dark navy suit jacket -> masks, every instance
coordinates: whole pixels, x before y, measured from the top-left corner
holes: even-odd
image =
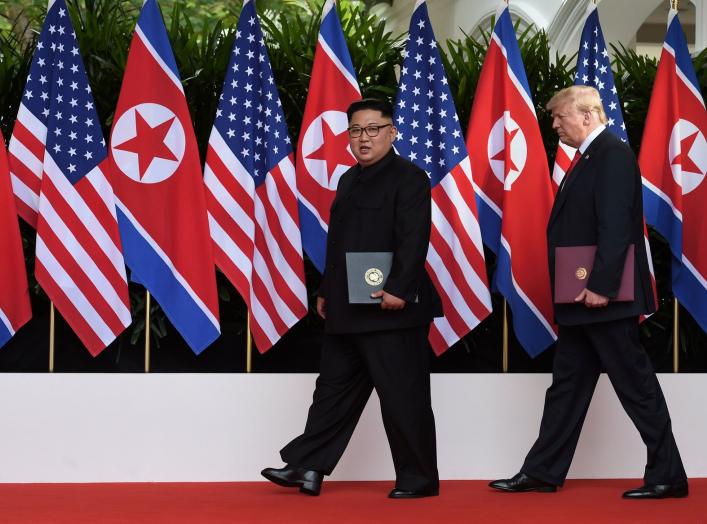
[[[632,150],[609,130],[603,130],[590,144],[568,177],[563,189],[557,194],[551,213],[547,229],[549,268],[553,287],[555,248],[561,246],[598,245],[594,263],[586,287],[591,291],[612,298],[618,291],[626,255],[629,244],[635,244],[635,258],[634,279],[635,299],[631,302],[611,302],[604,308],[588,308],[581,304],[554,304],[555,321],[561,325],[575,325],[619,319],[656,311],[643,232],[642,188],[639,167]]]

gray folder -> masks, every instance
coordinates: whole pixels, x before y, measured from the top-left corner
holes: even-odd
[[[381,298],[371,298],[371,293],[382,290],[391,268],[393,256],[393,252],[347,252],[346,257],[347,280],[349,303],[354,304],[373,304],[381,302]]]

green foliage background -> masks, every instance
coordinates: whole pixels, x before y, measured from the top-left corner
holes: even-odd
[[[185,90],[203,159],[226,69],[242,1],[212,0],[206,4],[198,0],[160,0],[161,6]],[[130,41],[142,0],[67,0],[106,137],[109,132],[121,84]],[[296,143],[307,93],[323,0],[257,0],[257,6],[273,69],[293,141]],[[371,14],[370,7],[376,1],[338,0],[337,5],[352,58],[364,96],[384,96],[394,99],[397,87],[396,70],[402,62],[405,35],[395,35],[386,29],[384,21]],[[0,127],[6,139],[10,136],[36,40],[46,8],[46,0],[5,1],[0,8]],[[555,90],[573,83],[575,56],[552,56],[546,33],[531,28],[518,36],[521,51],[551,167],[557,142],[545,104]],[[657,65],[656,61],[621,46],[613,48],[616,86],[624,106],[624,115],[631,146],[638,151]],[[492,27],[488,27],[480,41],[468,37],[439,44],[460,121],[465,129]],[[671,330],[670,253],[664,240],[651,231],[651,240],[662,305],[661,310],[644,325],[645,336]],[[707,347],[707,337],[686,313],[681,316],[682,350]],[[235,312],[233,316],[240,323],[245,317],[241,301],[230,299],[234,292],[230,285],[220,282],[220,296]],[[707,83],[707,49],[693,59],[703,94]],[[144,327],[136,313],[145,308],[142,297],[133,295],[135,321],[132,342]],[[165,333],[164,318],[157,312],[153,332],[159,336]],[[28,254],[33,252],[31,232],[25,229],[23,233]],[[28,271],[32,274],[32,262],[28,256]]]

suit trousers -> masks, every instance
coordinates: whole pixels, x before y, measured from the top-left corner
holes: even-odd
[[[304,431],[281,450],[281,458],[290,465],[318,471],[330,475],[343,453],[374,387],[379,395],[383,423],[390,446],[396,474],[396,488],[408,490],[434,489],[438,487],[435,425],[430,396],[429,351],[427,340],[428,326],[404,329],[352,334],[326,334],[321,354],[320,371]]]
[[[562,485],[567,475],[585,417],[602,369],[606,372],[624,409],[638,430],[647,448],[647,463],[644,475],[645,484],[669,484],[685,480],[686,476],[672,430],[668,409],[658,381],[649,359],[639,341],[638,320],[636,316],[612,321],[573,326],[560,326],[557,350],[554,358],[553,383],[547,391],[539,436],[527,456],[521,471],[529,476],[557,485]]]

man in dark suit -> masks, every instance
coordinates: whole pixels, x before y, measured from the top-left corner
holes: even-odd
[[[639,341],[638,320],[640,315],[655,311],[648,261],[643,235],[642,191],[639,168],[631,149],[605,127],[606,118],[598,91],[591,87],[573,86],[557,93],[546,106],[553,116],[553,126],[563,143],[579,149],[558,191],[547,227],[549,270],[554,284],[555,248],[569,246],[597,245],[596,255],[585,287],[572,304],[555,304],[554,313],[559,335],[553,370],[553,382],[547,392],[539,436],[526,458],[520,472],[512,478],[493,481],[489,486],[506,491],[555,491],[565,480],[600,372],[606,372],[626,412],[634,423],[647,447],[647,460],[643,486],[623,493],[624,498],[663,498],[688,496],[686,476],[674,438],[667,406],[649,359]],[[618,292],[629,245],[634,245],[634,301],[612,301]]]
[[[425,263],[431,228],[431,188],[426,172],[394,153],[393,146],[397,131],[392,122],[393,108],[387,101],[369,99],[353,103],[348,111],[350,147],[358,163],[341,177],[331,209],[325,268],[317,299],[317,312],[325,321],[325,332],[318,379],[304,432],[281,450],[281,457],[288,464],[283,468],[267,468],[261,472],[268,480],[313,495],[319,494],[323,474],[329,476],[342,455],[373,389],[378,392],[384,425],[391,449],[396,475],[395,487],[388,496],[392,498],[414,498],[438,495],[439,484],[436,457],[435,427],[430,395],[428,330],[433,317],[441,315],[441,302],[425,269]],[[378,304],[350,304],[348,299],[346,252],[393,252],[392,266],[382,291],[371,294],[382,301]]]

